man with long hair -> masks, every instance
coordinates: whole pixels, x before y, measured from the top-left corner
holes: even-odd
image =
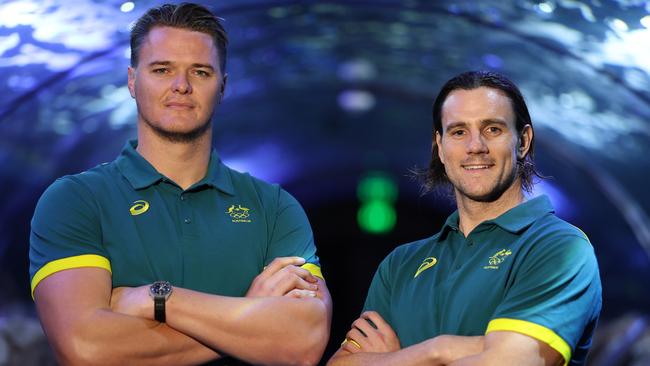
[[[536,173],[533,162],[534,130],[523,96],[510,80],[495,72],[466,72],[451,79],[443,86],[434,103],[432,161],[424,176],[426,190],[452,188],[458,210],[449,216],[439,233],[429,238],[398,247],[380,264],[369,289],[363,313],[352,325],[342,345],[328,365],[583,365],[601,308],[601,288],[597,264],[592,246],[582,231],[555,216],[548,197],[543,196],[527,200],[524,192],[531,191]]]

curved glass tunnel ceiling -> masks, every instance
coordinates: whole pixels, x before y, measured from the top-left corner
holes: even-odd
[[[468,69],[491,69],[505,73],[519,84],[529,104],[538,139],[537,161],[545,174],[557,178],[550,183],[577,205],[594,209],[566,211],[581,213],[580,219],[597,231],[611,214],[620,218],[620,225],[610,230],[626,234],[626,244],[602,237],[602,251],[634,245],[650,253],[650,195],[646,189],[650,160],[646,156],[650,143],[650,6],[646,1],[434,1],[203,1],[224,19],[230,38],[227,94],[215,118],[215,145],[226,162],[259,176],[304,191],[323,176],[338,177],[332,183],[353,185],[367,169],[382,169],[402,178],[411,166],[426,166],[431,142],[430,105],[440,85],[452,75]],[[6,95],[0,102],[0,185],[3,196],[2,219],[18,213],[29,219],[32,207],[24,207],[25,200],[34,201],[54,178],[112,159],[135,132],[135,106],[126,88],[129,26],[145,9],[161,2],[149,1],[25,1],[16,0],[0,3],[0,83]],[[324,202],[340,190],[325,189],[305,194],[310,202]]]

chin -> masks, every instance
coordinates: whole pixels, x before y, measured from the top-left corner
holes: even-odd
[[[202,137],[206,134],[210,132],[211,125],[209,121],[201,125],[200,125],[192,129],[182,128],[184,129],[168,129],[160,128],[156,126],[151,126],[154,132],[160,137],[170,142],[177,143],[191,143],[196,141]]]
[[[491,191],[486,193],[480,194],[466,194],[460,193],[462,194],[473,201],[480,202],[488,203],[497,201],[501,196],[502,196],[503,192],[496,191]]]
[[[462,196],[470,199],[477,202],[484,202],[486,203],[493,202],[499,199],[507,189],[509,187],[505,186],[497,185],[489,187],[474,187],[474,189],[468,188],[468,187],[459,186],[461,187],[455,186],[456,191]]]

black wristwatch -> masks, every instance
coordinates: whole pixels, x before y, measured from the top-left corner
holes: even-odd
[[[156,281],[151,285],[149,290],[149,294],[154,301],[154,316],[155,320],[164,323],[166,320],[165,305],[166,301],[170,296],[173,289],[171,284],[167,281]]]

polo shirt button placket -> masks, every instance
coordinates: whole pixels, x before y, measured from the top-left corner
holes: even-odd
[[[184,221],[184,223],[189,224],[191,223],[191,219],[189,218],[185,218]]]

